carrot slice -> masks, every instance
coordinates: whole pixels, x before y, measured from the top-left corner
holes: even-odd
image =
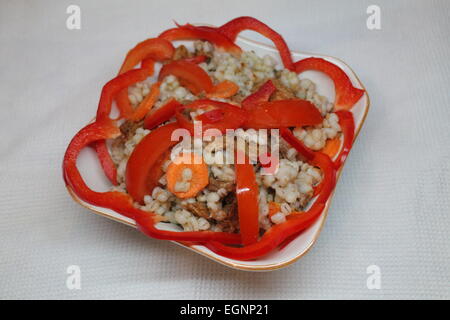
[[[341,139],[340,141],[339,137],[337,137],[327,141],[325,147],[320,151],[326,154],[332,159],[333,159],[338,152],[339,152],[341,144]]]
[[[208,99],[209,98],[227,98],[232,96],[236,94],[239,90],[239,86],[237,85],[233,82],[228,80],[224,80],[224,81],[216,85],[212,88],[212,91],[207,94]]]
[[[130,120],[134,121],[138,121],[145,117],[146,115],[150,110],[158,99],[160,92],[159,88],[160,84],[160,82],[156,82],[156,83],[152,85],[150,92],[141,102],[139,105],[129,117]]]
[[[179,198],[190,198],[195,196],[208,185],[209,181],[208,172],[208,168],[202,157],[194,153],[184,153],[168,166],[166,177],[168,189]],[[183,181],[183,174],[185,169],[190,169],[192,174],[192,178],[188,181],[189,185],[188,191],[183,192],[176,192],[176,184]]]

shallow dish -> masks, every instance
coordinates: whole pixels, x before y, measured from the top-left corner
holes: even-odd
[[[175,242],[180,245],[219,263],[236,269],[252,271],[269,271],[284,267],[296,261],[308,252],[317,239],[324,224],[333,195],[332,193],[321,215],[314,224],[281,249],[273,252],[262,258],[252,261],[240,261],[223,257],[200,245],[188,246]],[[81,152],[78,162],[79,169],[88,184],[98,191],[107,191],[109,184],[103,174],[102,170],[95,157],[95,152],[87,148]],[[81,205],[100,215],[133,227],[137,226],[134,221],[112,210],[90,204],[80,199],[69,186],[66,186],[73,199]],[[301,74],[300,78],[308,78],[317,84],[317,92],[327,97],[330,101],[334,101],[334,84],[326,75],[313,71],[308,71]],[[294,61],[310,57],[318,57],[323,58],[339,66],[348,76],[355,87],[365,89],[355,73],[342,61],[333,57],[316,54],[303,53],[291,51]],[[261,56],[267,54],[271,55],[281,64],[278,52],[274,47],[239,36],[236,42],[244,51],[252,50]],[[369,98],[366,91],[360,100],[351,109],[355,123],[355,140],[360,131],[369,110]],[[342,171],[342,166],[338,172],[338,179]]]

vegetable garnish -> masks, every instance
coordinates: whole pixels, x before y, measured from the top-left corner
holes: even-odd
[[[322,58],[306,58],[295,63],[295,70],[298,74],[308,70],[313,70],[322,72],[329,76],[333,81],[335,86],[336,96],[335,108],[338,110],[342,109],[347,110],[351,108],[362,96],[364,94],[364,90],[356,88],[353,86],[349,78],[341,68],[334,64]]]
[[[178,158],[168,166],[167,173],[167,185],[169,190],[179,198],[189,198],[194,197],[209,184],[208,171],[208,167],[201,156],[194,153],[185,153],[178,156]]]

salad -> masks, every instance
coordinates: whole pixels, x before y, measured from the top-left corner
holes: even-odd
[[[135,220],[140,231],[153,238],[178,241],[188,245],[200,244],[225,257],[240,260],[257,259],[284,245],[310,226],[320,215],[335,186],[337,170],[341,167],[352,145],[354,136],[354,120],[350,110],[365,92],[354,87],[345,72],[327,60],[313,57],[294,62],[283,36],[253,17],[239,17],[219,27],[178,25],[138,44],[128,52],[115,78],[106,83],[102,90],[95,120],[77,133],[68,146],[63,163],[63,172],[66,183],[78,197],[89,203],[110,209]],[[86,184],[76,165],[77,158],[81,150],[90,145],[94,148],[104,172],[111,183],[111,191],[97,193]],[[272,41],[279,53],[283,65],[278,65],[272,55],[259,56],[252,51],[244,51],[234,43],[237,35],[244,30],[256,31]],[[318,93],[314,82],[298,75],[309,70],[322,71],[334,81],[336,95],[334,103]],[[164,228],[165,223],[176,226],[177,230]]]

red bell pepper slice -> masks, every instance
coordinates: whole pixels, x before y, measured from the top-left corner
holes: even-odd
[[[128,53],[119,71],[120,75],[132,69],[142,61],[141,67],[144,68],[149,69],[149,76],[153,75],[154,65],[155,61],[164,61],[172,58],[175,51],[175,49],[169,41],[157,38],[151,38],[139,43],[132,49]],[[115,98],[118,107],[122,117],[127,118],[132,112],[132,107],[128,97],[128,90],[124,89],[119,92]]]
[[[162,61],[166,60],[171,59],[175,51],[175,50],[171,42],[164,39],[158,38],[151,38],[139,43],[132,49],[128,53],[119,71],[119,75],[130,70],[143,60],[149,58],[156,61]]]
[[[202,130],[205,131],[209,129],[215,129],[219,130],[223,133],[225,133],[226,129],[235,129],[241,127],[247,119],[247,113],[239,107],[227,103],[205,99],[199,99],[188,105],[177,107],[175,115],[180,126],[188,130],[193,134],[194,132],[194,124],[182,113],[186,109],[212,109],[205,112],[206,115],[197,116],[195,120],[202,121]],[[213,110],[219,110],[219,113]],[[215,113],[210,114],[212,111]]]
[[[165,240],[171,240],[185,243],[187,240],[191,245],[194,244],[207,243],[211,241],[215,241],[226,244],[239,244],[241,241],[241,237],[239,234],[222,232],[208,231],[193,231],[189,232],[185,231],[180,232],[174,231],[167,231],[156,228],[155,223],[155,218],[147,212],[140,210],[138,210],[134,217],[138,229],[149,237]]]
[[[135,220],[139,229],[150,237],[167,240],[201,242],[215,240],[223,243],[236,244],[240,243],[240,235],[228,233],[207,231],[193,232],[179,232],[160,230],[154,225],[163,219],[154,213],[144,211],[137,208],[133,205],[133,200],[128,194],[116,191],[104,192],[96,192],[89,188],[84,181],[76,165],[77,158],[81,150],[96,141],[114,138],[120,135],[120,130],[112,121],[107,119],[97,121],[86,126],[76,134],[70,143],[66,151],[63,162],[63,176],[67,184],[70,188],[80,199],[94,205],[108,208]]]
[[[178,27],[167,30],[160,34],[158,37],[169,41],[188,40],[204,40],[209,42],[213,44],[217,47],[234,54],[239,54],[242,52],[241,48],[234,43],[234,42],[223,35],[213,28],[208,28],[198,27],[188,24],[184,25],[178,25]]]
[[[252,17],[239,17],[232,20],[218,28],[218,31],[230,39],[231,41],[235,41],[239,33],[246,30],[251,30],[261,34],[271,40],[274,44],[278,50],[282,61],[285,67],[286,68],[292,71],[294,70],[293,59],[292,61],[291,53],[285,41],[281,35],[268,26],[262,22]]]
[[[146,68],[150,70],[151,71],[150,74],[153,75],[154,71],[154,69],[156,61],[154,59],[150,58],[145,58],[141,63],[141,68]]]
[[[298,126],[316,125],[322,122],[323,120],[321,115],[317,108],[309,101],[298,99],[294,99],[290,100],[280,100],[268,102],[263,102],[253,106],[249,111],[248,119],[244,126],[248,128],[260,129],[261,128],[274,128]]]
[[[94,147],[100,161],[100,163],[106,176],[113,185],[118,185],[117,178],[117,170],[115,165],[112,159],[110,154],[105,140],[102,140],[94,142]]]
[[[144,128],[151,130],[152,129],[169,120],[175,116],[176,108],[183,105],[175,99],[171,98],[168,102],[155,111],[148,114],[144,121],[144,125],[143,123]]]
[[[195,96],[203,92],[209,92],[213,89],[213,84],[211,79],[207,73],[200,67],[196,64],[181,60],[178,60],[164,65],[161,70],[158,78],[161,82],[165,77],[169,75],[173,75],[177,77],[181,85],[187,87]]]
[[[140,143],[134,149],[128,160],[126,170],[126,179],[125,179],[127,191],[136,202],[143,203],[144,196],[151,193],[153,188],[157,186],[160,177],[153,175],[153,179],[150,179],[149,176],[153,170],[157,169],[157,163],[169,148],[179,142],[177,141],[172,141],[171,136],[175,130],[180,128],[177,123],[172,123],[156,129],[142,139]]]
[[[128,195],[116,191],[108,192],[96,192],[90,189],[84,181],[76,165],[76,161],[79,154],[82,149],[96,141],[103,140],[110,138],[114,138],[120,135],[120,130],[110,119],[105,119],[90,124],[85,127],[76,134],[70,143],[64,157],[63,164],[64,178],[67,184],[75,193],[81,199],[91,204],[108,208],[119,212],[125,216],[133,218],[135,211],[132,204],[132,200]]]
[[[259,229],[259,204],[258,206],[259,191],[253,166],[247,157],[244,163],[240,163],[237,160],[235,164],[236,182],[236,193],[238,208],[240,231],[243,245],[250,245],[258,241]]]
[[[281,127],[280,132],[283,138],[287,142],[298,151],[300,156],[304,158],[304,160],[309,161],[311,161],[315,156],[316,152],[313,151],[305,146],[301,140],[297,139],[291,130],[287,128],[282,128]]]
[[[304,212],[292,213],[287,216],[287,221],[283,223],[272,226],[261,238],[258,242],[244,247],[230,247],[216,241],[208,242],[204,245],[217,254],[233,259],[244,260],[252,260],[265,255],[277,247],[290,237],[311,226],[320,216],[331,193],[336,183],[336,171],[329,157],[320,153],[316,153],[311,161],[312,164],[319,167],[322,171],[324,176],[323,181],[324,185],[321,193],[312,205],[310,209]],[[299,153],[303,152],[303,149],[298,149]]]
[[[308,70],[314,70],[322,72],[329,76],[334,81],[336,95],[335,100],[335,109],[338,110],[342,109],[347,110],[349,109],[361,98],[365,91],[361,89],[356,88],[352,85],[351,81],[344,71],[336,65],[324,59],[311,57],[299,61],[295,63],[295,70],[298,74]]]
[[[258,90],[244,99],[241,104],[243,109],[248,110],[259,103],[268,101],[270,97],[276,90],[276,88],[271,80],[269,80],[263,84]]]
[[[343,133],[343,144],[340,152],[338,156],[334,162],[336,169],[341,167],[345,161],[349,153],[353,143],[354,137],[355,126],[353,116],[351,112],[344,110],[340,110],[335,113],[339,119],[339,123],[342,129]]]
[[[102,119],[109,118],[110,113],[113,99],[117,93],[131,85],[137,82],[144,80],[148,77],[150,73],[149,69],[144,68],[142,69],[135,69],[119,75],[115,78],[106,83],[102,90],[97,112],[96,119]]]
[[[115,96],[124,89],[136,82],[144,80],[148,77],[151,70],[147,69],[135,69],[137,70],[132,70],[120,75],[106,83],[102,90],[102,91],[98,107],[96,119],[101,120],[109,119],[109,117],[111,110],[113,98]],[[105,174],[111,182],[112,184],[117,185],[117,175],[115,166],[108,151],[105,139],[92,143],[96,151]],[[128,96],[126,96],[127,102],[128,100]]]

